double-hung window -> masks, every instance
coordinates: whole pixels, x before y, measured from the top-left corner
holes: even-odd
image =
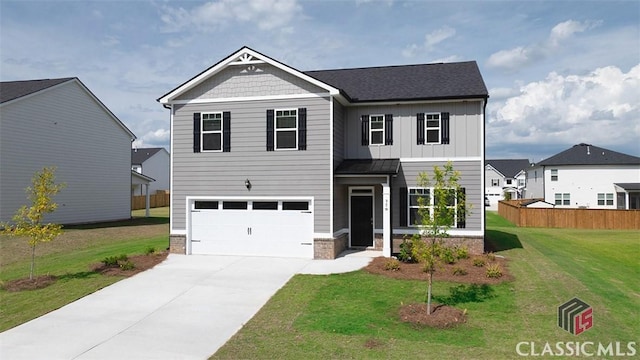
[[[421,201],[428,210],[430,215],[432,207],[431,198],[431,188],[410,188],[408,192],[408,200],[409,210],[408,214],[409,218],[409,225],[414,226],[420,224],[420,216],[419,211]]]
[[[570,205],[570,193],[555,193],[555,205],[562,205],[566,206]]]
[[[291,109],[287,110],[275,110],[275,150],[288,149],[297,149],[298,137],[298,132],[297,109]]]
[[[370,145],[383,145],[384,143],[385,136],[384,115],[370,115]]]
[[[429,144],[433,145],[440,144],[450,144],[450,114],[447,112],[438,113],[434,112],[428,113],[417,113],[416,117],[417,121],[417,144],[422,145]]]
[[[494,187],[499,187],[500,185],[500,180],[498,179],[491,179],[491,186]]]
[[[597,203],[600,207],[605,205],[610,206],[614,205],[613,197],[613,193],[598,193],[597,196]]]
[[[202,113],[202,130],[201,134],[202,138],[202,151],[222,151],[222,136],[223,130],[222,113]]]
[[[551,181],[558,181],[558,169],[552,169],[550,170],[551,174]]]
[[[441,130],[440,113],[426,113],[425,116],[425,122],[426,144],[439,144],[441,140],[441,135],[440,137]]]
[[[449,226],[456,226],[457,215],[456,211],[458,200],[455,189],[445,189],[441,195],[437,195],[434,188],[408,188],[409,221],[409,225],[414,226],[421,225],[421,216],[427,215],[431,217],[439,210],[443,213],[439,215],[444,219],[450,220]],[[421,214],[419,210],[421,205],[425,207],[425,213]],[[444,207],[440,207],[440,201],[445,201]]]

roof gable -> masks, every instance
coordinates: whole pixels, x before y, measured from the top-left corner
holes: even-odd
[[[37,80],[15,81],[0,82],[0,104],[21,98],[69,81],[75,78],[59,78],[57,79],[43,79]]]
[[[544,166],[569,165],[640,165],[640,157],[625,154],[591,145],[591,144],[580,143],[568,149],[550,157],[538,163],[537,165]]]
[[[131,160],[132,164],[142,164],[157,153],[163,150],[165,148],[135,148],[131,150]]]
[[[486,160],[486,165],[490,166],[496,170],[504,176],[510,178],[514,178],[522,171],[526,171],[526,169],[530,167],[530,162],[526,159],[497,159],[493,160]]]
[[[488,92],[475,60],[466,62],[427,64],[362,68],[312,71],[307,71],[306,74],[333,86],[341,90],[346,97],[352,102],[404,101],[409,100],[423,100],[477,98],[488,98]]]
[[[338,95],[339,91],[335,88],[303,73],[293,68],[283,64],[269,57],[247,47],[246,46],[214,65],[157,99],[157,101],[163,104],[168,104],[186,92],[192,89],[209,78],[217,74],[229,66],[248,66],[266,63],[295,76],[314,85],[324,89],[333,95]]]

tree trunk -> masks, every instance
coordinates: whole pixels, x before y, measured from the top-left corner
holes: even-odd
[[[34,269],[35,257],[35,247],[36,249],[35,243],[32,247],[31,261],[30,272],[30,280],[33,280]]]
[[[433,273],[431,270],[428,275],[428,284],[427,303],[427,314],[430,315],[431,313],[431,306],[432,286],[432,281]]]

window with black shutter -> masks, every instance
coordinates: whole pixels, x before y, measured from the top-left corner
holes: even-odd
[[[282,150],[307,150],[307,112],[306,108],[299,108],[297,109],[271,109],[267,110],[267,151]]]
[[[361,118],[361,142],[362,146],[368,146],[369,144],[369,115],[362,115]]]
[[[194,113],[193,116],[193,153],[197,153],[201,152],[201,114],[199,113]]]

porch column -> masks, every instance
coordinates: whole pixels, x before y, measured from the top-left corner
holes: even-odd
[[[391,195],[390,180],[388,175],[387,177],[387,182],[382,184],[383,188],[382,190],[383,210],[383,214],[382,218],[383,222],[383,256],[387,257],[391,257],[391,237],[392,233],[391,214]]]
[[[148,217],[150,216],[150,200],[149,187],[149,183],[147,183],[146,185],[145,183],[146,195],[146,200],[145,204],[146,208],[145,212],[145,216]]]

